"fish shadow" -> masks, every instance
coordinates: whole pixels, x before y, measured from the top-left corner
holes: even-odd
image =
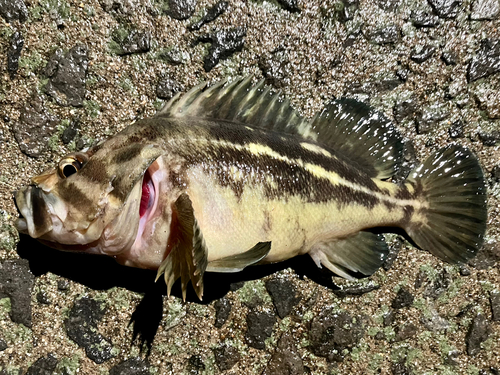
[[[163,297],[167,295],[167,288],[162,279],[155,283],[156,271],[138,269],[119,265],[112,257],[77,253],[64,252],[47,247],[29,236],[21,234],[17,250],[20,257],[28,260],[31,272],[36,276],[40,276],[49,272],[81,284],[95,290],[105,290],[115,287],[121,287],[144,295],[132,314],[129,325],[133,325],[133,337],[131,345],[137,342],[141,350],[147,350],[146,356],[149,355],[155,335],[163,317]],[[248,267],[239,273],[204,273],[204,294],[202,302],[198,299],[192,287],[188,287],[186,301],[206,305],[225,296],[231,290],[237,290],[245,281],[256,280],[291,267],[300,278],[306,277],[321,285],[334,290],[339,289],[332,281],[332,273],[324,268],[319,270],[310,257],[306,255],[293,258],[286,261],[274,264],[254,266]],[[171,294],[182,299],[180,281],[174,285]]]

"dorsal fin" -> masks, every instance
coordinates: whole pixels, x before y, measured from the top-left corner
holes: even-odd
[[[259,81],[256,85],[252,87],[252,76],[242,79],[238,79],[226,85],[226,79],[206,89],[207,82],[204,82],[196,86],[183,95],[179,93],[168,102],[156,115],[162,117],[194,117],[216,119],[238,122],[275,131],[293,134],[300,134],[309,122],[302,117],[292,108],[288,99],[283,99],[279,93],[274,92],[271,88],[264,85],[264,80]]]
[[[292,108],[288,99],[283,99],[280,94],[265,86],[263,80],[252,86],[252,76],[226,83],[226,79],[206,89],[206,83],[199,84],[183,95],[179,93],[167,103],[157,116],[164,117],[192,117],[216,119],[237,122],[278,132],[300,135],[307,139],[311,139],[341,154],[350,161],[355,163],[371,177],[382,179],[392,177],[397,170],[402,158],[403,148],[401,137],[392,124],[383,114],[356,100],[344,98],[332,102],[309,122],[303,118]]]
[[[354,162],[366,172],[372,178],[384,179],[393,176],[398,169],[403,157],[403,145],[402,138],[389,119],[380,112],[355,99],[342,98],[333,101],[311,120],[303,135],[308,138],[312,138],[336,151],[346,157],[349,161]]]

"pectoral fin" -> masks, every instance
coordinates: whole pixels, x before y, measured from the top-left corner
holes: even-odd
[[[183,192],[172,206],[172,217],[171,232],[168,244],[169,251],[167,256],[158,269],[156,280],[164,273],[164,277],[168,290],[168,295],[170,295],[171,289],[176,280],[180,277],[182,289],[183,299],[186,300],[187,285],[190,279],[196,293],[201,301],[203,294],[203,275],[207,267],[207,258],[208,252],[202,234],[195,217],[191,201],[188,195]]]
[[[386,243],[382,235],[362,231],[352,236],[344,239],[338,239],[316,245],[309,253],[319,268],[323,265],[338,275],[349,280],[355,279],[354,274],[359,273],[369,276],[374,273],[377,269],[381,267],[386,258],[389,251]]]
[[[249,250],[243,253],[220,259],[209,263],[206,269],[209,272],[221,272],[226,273],[239,272],[247,266],[254,264],[266,257],[271,248],[271,242],[259,242]]]

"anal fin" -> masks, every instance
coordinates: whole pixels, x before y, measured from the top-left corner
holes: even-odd
[[[181,282],[183,298],[185,301],[186,297],[187,285],[190,279],[197,296],[202,300],[203,293],[203,275],[207,266],[208,252],[202,234],[195,217],[191,201],[188,195],[183,192],[172,206],[172,217],[171,232],[168,245],[167,256],[161,264],[158,270],[156,280],[163,274],[168,291],[168,295],[170,295],[172,286],[178,278],[181,278]]]
[[[208,272],[219,272],[226,273],[239,272],[247,266],[254,264],[266,257],[271,248],[271,242],[258,242],[255,246],[243,253],[227,257],[208,263],[206,270]]]
[[[389,251],[386,243],[382,235],[362,231],[350,237],[343,239],[338,239],[316,245],[309,253],[319,268],[323,265],[338,275],[349,280],[356,279],[355,274],[371,275],[379,268],[381,267],[386,258]]]

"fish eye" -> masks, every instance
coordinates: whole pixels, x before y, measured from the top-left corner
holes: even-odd
[[[65,157],[59,162],[58,171],[60,177],[64,179],[69,177],[72,175],[77,173],[83,166],[86,162],[88,158],[87,156],[81,153],[76,154],[71,154]]]

